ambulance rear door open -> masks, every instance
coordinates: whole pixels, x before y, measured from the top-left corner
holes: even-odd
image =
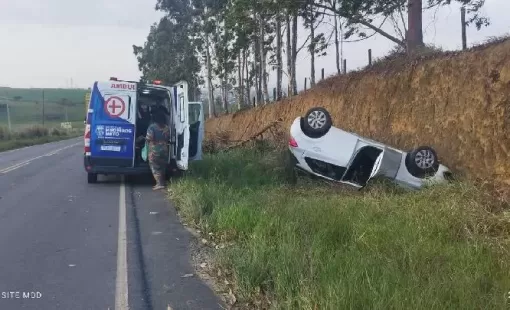
[[[96,82],[91,93],[89,114],[87,118],[87,123],[90,139],[89,155],[94,163],[94,165],[100,166],[119,167],[134,167],[135,161],[135,141],[137,90],[137,83],[116,81],[109,81],[107,82]]]
[[[203,106],[202,102],[189,102],[189,125],[190,131],[189,154],[189,161],[202,160],[202,143],[204,136],[205,127],[204,120],[205,120],[204,115]]]
[[[174,114],[174,121],[176,128],[177,141],[176,142],[176,159],[177,167],[181,170],[187,170],[189,163],[189,145],[190,141],[189,120],[188,93],[188,83],[185,81],[181,81],[174,85],[174,105],[176,108],[176,114]]]

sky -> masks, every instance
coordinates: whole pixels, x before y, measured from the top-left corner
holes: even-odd
[[[87,88],[96,80],[107,79],[112,76],[128,80],[136,80],[141,76],[131,45],[143,45],[151,25],[159,20],[164,14],[155,10],[156,0],[92,0],[84,1],[62,0],[0,0],[0,86],[19,87],[62,87]],[[424,41],[448,50],[461,49],[460,11],[458,6],[453,5],[439,10],[427,11],[424,16]],[[507,17],[510,10],[510,0],[487,0],[482,12],[491,19],[491,26],[478,31],[473,27],[467,28],[468,45],[482,42],[490,37],[510,34],[510,22]],[[367,65],[367,50],[372,49],[373,58],[384,56],[393,46],[391,41],[377,35],[367,40],[356,43],[344,43],[343,53],[347,61],[347,70],[359,68]],[[335,73],[335,51],[333,45],[327,50],[329,55],[316,59],[316,76],[320,78],[321,68],[325,68],[325,76]],[[305,77],[310,76],[310,58],[304,49],[298,56],[297,66],[298,80],[301,89]],[[331,26],[325,24],[319,29],[329,34]],[[299,42],[303,41],[307,34],[301,27]],[[274,74],[270,74],[269,85],[274,85]],[[391,32],[393,28],[387,23],[383,28]]]

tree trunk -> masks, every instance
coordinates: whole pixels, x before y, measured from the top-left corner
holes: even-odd
[[[213,118],[215,114],[215,106],[213,93],[212,78],[212,70],[210,50],[209,39],[209,35],[206,35],[206,57],[207,77],[208,91],[209,113],[209,118]]]
[[[259,93],[260,95],[259,86],[259,69],[257,65],[257,54],[255,49],[254,53],[254,57],[252,65],[253,73],[253,84],[255,87],[255,106],[257,106],[259,101]]]
[[[220,98],[220,106],[221,110],[220,115],[223,113],[225,113],[224,96],[225,90],[224,83],[223,79],[221,79],[221,83],[220,90],[221,91]]]
[[[252,64],[252,68],[254,72],[254,81],[255,99],[255,108],[258,104],[259,90],[258,73],[258,68],[255,62],[255,60]]]
[[[254,77],[255,95],[255,106],[257,106],[260,101],[261,86],[260,79],[260,73],[259,58],[260,60],[259,46],[258,37],[255,37],[253,44],[253,55],[254,53],[253,62]]]
[[[265,38],[265,20],[263,14],[260,14],[259,23],[259,32],[260,38],[259,42],[260,46],[260,54],[261,58],[260,59],[261,73],[263,96],[263,103],[264,105],[268,103],[269,102],[269,98],[267,81],[266,54],[266,52],[264,44]]]
[[[263,77],[261,62],[261,55],[260,42],[260,38],[258,38],[256,47],[257,49],[257,57],[256,61],[257,65],[257,87],[258,91],[257,96],[257,104],[263,103],[262,102],[262,96],[263,92],[262,85],[262,75]]]
[[[244,61],[242,58],[243,51],[239,49],[238,60],[238,68],[237,66],[238,74],[238,101],[237,99],[238,105],[238,110],[242,109],[241,108],[244,104],[243,78],[244,72]]]
[[[251,85],[252,85],[249,73],[249,65],[248,61],[249,53],[248,47],[246,47],[243,51],[243,56],[244,60],[243,64],[246,76],[246,88],[245,86],[247,104],[250,105],[251,101]]]
[[[225,113],[227,114],[229,113],[228,106],[228,78],[226,74],[224,75],[223,86],[223,108]]]
[[[338,17],[336,13],[334,15],[334,27],[335,43],[336,61],[337,73],[340,74],[341,72],[340,54],[339,41],[338,22]]]
[[[310,61],[311,68],[310,83],[310,87],[314,87],[315,85],[315,49],[316,51],[315,42],[315,19],[313,15],[313,10],[311,6],[310,7],[310,37],[311,41],[310,45],[310,49],[311,63]]]
[[[277,14],[276,27],[276,33],[277,45],[276,49],[277,67],[277,76],[276,95],[276,99],[277,101],[281,100],[282,92],[282,69],[283,71],[282,65],[283,67],[282,60],[282,43],[281,22],[281,16]]]
[[[407,50],[408,54],[412,54],[415,50],[423,46],[424,46],[423,38],[422,19],[422,0],[408,0],[408,30],[406,40]]]
[[[290,12],[287,12],[286,17],[286,49],[287,71],[288,80],[287,85],[288,83],[287,92],[287,96],[291,96],[293,87],[292,86],[292,55],[291,34],[291,25]]]
[[[228,114],[228,104],[227,97],[228,99],[227,92],[228,92],[227,88],[229,73],[226,66],[227,64],[227,57],[225,52],[224,51],[223,58],[223,62],[222,69],[223,73],[222,77],[223,93],[222,104],[224,112]],[[226,51],[226,49],[223,50]]]
[[[292,65],[291,63],[292,69],[291,82],[292,88],[292,93],[293,95],[297,95],[298,91],[297,87],[296,70],[297,48],[297,38],[298,18],[298,14],[297,10],[293,13],[292,20]]]
[[[257,104],[258,104],[262,103],[263,99],[262,94],[263,94],[262,77],[262,72],[261,74],[262,68],[260,64],[260,61],[257,62],[258,70],[258,75],[257,86],[258,90],[257,99]],[[259,56],[260,58],[260,55]]]
[[[339,33],[340,39],[340,55],[341,71],[344,72],[344,71],[347,72],[346,69],[345,67],[344,69],[344,60],[343,56],[344,56],[343,50],[344,42],[344,32],[343,25],[340,20],[339,26],[340,30],[340,35]],[[340,16],[339,17],[340,19]]]

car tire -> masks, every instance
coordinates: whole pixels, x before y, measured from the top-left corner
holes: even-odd
[[[301,118],[301,128],[304,134],[312,138],[319,138],[325,135],[330,129],[332,125],[332,121],[330,113],[325,109],[321,107],[314,107],[307,111],[304,117]]]
[[[421,146],[416,148],[407,154],[405,162],[406,162],[406,166],[411,175],[419,178],[423,178],[429,176],[433,174],[437,171],[439,166],[439,162],[437,154],[433,148],[428,146]]]
[[[97,183],[98,175],[94,173],[88,173],[87,178],[87,180],[89,184],[96,183]]]

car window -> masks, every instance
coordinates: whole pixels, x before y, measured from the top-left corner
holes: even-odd
[[[189,123],[192,124],[199,122],[199,120],[201,108],[199,104],[190,104],[189,107]]]

